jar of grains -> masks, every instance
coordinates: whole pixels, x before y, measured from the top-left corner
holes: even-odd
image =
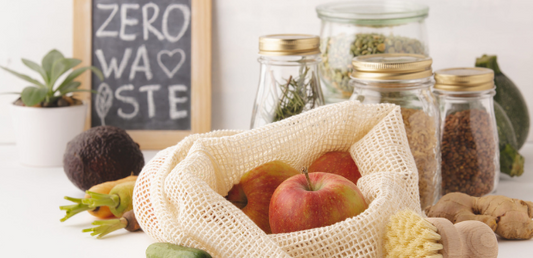
[[[431,67],[432,59],[423,55],[407,54],[378,54],[372,55],[355,57],[352,62],[353,68],[351,84],[354,89],[351,99],[360,101],[364,103],[392,103],[400,106],[407,137],[410,147],[419,175],[419,189],[421,208],[425,208],[437,201],[440,196],[440,172],[439,119],[439,113],[431,89],[433,84]]]
[[[480,196],[491,193],[497,186],[499,175],[499,160],[498,137],[493,104],[493,96],[495,95],[494,74],[491,69],[483,68],[453,68],[436,71],[435,76],[436,83],[434,89],[439,105],[441,120],[442,190],[443,194],[451,192],[462,192],[474,196]]]
[[[259,47],[260,79],[251,119],[251,129],[255,128],[293,116],[324,104],[318,71],[318,63],[320,62],[319,37],[314,35],[292,34],[279,34],[259,37]]]
[[[321,19],[320,46],[322,61],[319,67],[321,74],[326,103],[333,103],[348,100],[354,90],[349,82],[352,69],[351,61],[353,57],[365,55],[385,53],[404,53],[419,54],[428,56],[428,40],[425,22],[429,9],[427,5],[406,1],[384,0],[357,0],[346,2],[337,2],[320,5],[316,7],[317,15]]]

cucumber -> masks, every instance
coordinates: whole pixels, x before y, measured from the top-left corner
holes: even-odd
[[[147,248],[146,253],[146,258],[213,258],[208,253],[200,249],[186,247],[178,245],[167,243],[153,243]]]
[[[527,139],[530,125],[530,119],[526,103],[520,91],[512,81],[502,73],[497,63],[497,57],[495,56],[484,55],[481,57],[476,59],[476,67],[483,67],[492,69],[494,72],[494,80],[496,87],[496,94],[494,97],[494,101],[501,105],[511,122],[515,131],[517,142],[516,150],[519,150],[523,145]]]
[[[515,133],[512,124],[510,120],[501,106],[496,102],[494,102],[494,109],[497,126],[499,142],[500,158],[500,171],[512,177],[522,175],[524,171],[524,157],[519,154],[517,150],[518,145]]]

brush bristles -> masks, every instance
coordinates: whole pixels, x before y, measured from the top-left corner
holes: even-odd
[[[437,252],[443,249],[442,244],[436,243],[441,239],[440,235],[436,233],[437,229],[436,227],[416,213],[410,210],[404,210],[406,211],[401,211],[391,217],[389,222],[387,225],[387,231],[385,239],[385,257],[390,258],[418,258],[442,258],[442,255]]]

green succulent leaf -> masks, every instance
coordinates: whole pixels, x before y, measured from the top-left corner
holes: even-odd
[[[73,58],[65,58],[63,54],[57,50],[52,50],[43,57],[40,65],[37,63],[23,58],[22,61],[26,66],[40,74],[44,80],[44,83],[37,80],[31,77],[14,71],[6,67],[0,66],[0,68],[34,85],[24,88],[21,93],[10,93],[20,95],[23,102],[26,106],[33,106],[41,102],[53,102],[53,100],[72,92],[92,92],[96,93],[96,91],[83,89],[78,89],[82,83],[73,81],[84,72],[90,69],[100,80],[104,80],[104,76],[100,70],[93,66],[82,67],[74,70],[66,76],[64,81],[60,83],[58,87],[54,90],[54,86],[60,77],[70,70],[79,65],[83,61]],[[59,96],[55,96],[56,92],[60,93]]]
[[[78,92],[90,92],[95,94],[98,92],[94,90],[84,89],[72,89],[74,90],[71,90],[64,92],[63,96],[64,95],[67,93]]]
[[[81,82],[73,81],[69,83],[61,86],[63,87],[57,89],[59,90],[61,95],[65,95],[67,93],[72,92],[72,91],[77,89],[81,84]]]
[[[64,59],[59,59],[55,61],[52,67],[52,71],[50,79],[48,86],[52,88],[58,78],[63,74],[74,67],[81,63],[81,60],[72,58],[62,58]]]
[[[33,70],[39,73],[42,77],[45,83],[49,82],[48,81],[48,75],[47,75],[45,70],[38,64],[30,60],[22,58],[22,62],[28,67]]]
[[[98,68],[91,66],[90,68],[93,72],[94,73],[95,73],[98,78],[102,81],[104,80],[104,77],[102,73]]]
[[[55,91],[61,91],[62,88],[66,85],[70,83],[84,72],[89,69],[93,71],[99,78],[101,80],[103,80],[103,75],[101,71],[98,68],[91,66],[87,67],[83,67],[73,70],[57,88]]]
[[[22,74],[19,73],[5,67],[1,66],[0,67],[1,68],[6,71],[9,72],[14,75],[22,79],[35,85],[36,86],[43,88],[45,88],[45,86],[40,82],[26,75]]]
[[[57,50],[53,49],[55,50],[52,50],[43,57],[41,66],[45,71],[49,80],[51,77],[53,64],[58,60],[64,58],[63,54]]]
[[[39,88],[30,86],[25,88],[24,88],[23,92],[22,90],[21,98],[23,102],[26,106],[33,106],[41,102],[46,98],[48,91],[46,88]]]

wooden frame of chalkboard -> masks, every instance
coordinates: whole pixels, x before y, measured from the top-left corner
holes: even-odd
[[[132,138],[144,149],[162,149],[176,144],[182,139],[191,134],[211,131],[211,14],[212,4],[211,0],[190,0],[190,28],[191,40],[190,47],[191,51],[190,56],[190,123],[187,130],[145,129],[126,129]],[[80,66],[94,65],[93,39],[93,0],[74,0],[73,44],[73,57],[83,60]],[[86,122],[86,130],[94,125],[94,111],[91,105],[91,94],[84,93],[76,95],[89,104],[88,114]],[[92,82],[95,77],[87,72],[79,77],[83,89],[94,89]],[[171,75],[178,69],[166,70],[166,75]],[[114,0],[117,4],[125,1]],[[151,92],[144,91],[149,97]],[[150,103],[154,107],[154,99]],[[157,1],[150,1],[152,5]],[[155,33],[152,26],[152,33]]]

